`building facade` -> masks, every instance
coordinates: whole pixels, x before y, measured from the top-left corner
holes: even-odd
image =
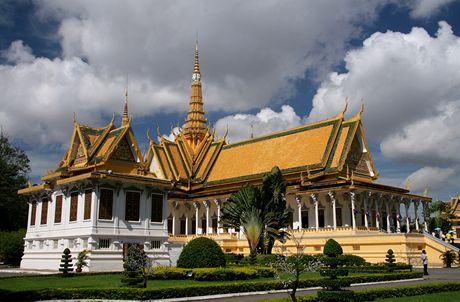
[[[83,249],[90,250],[88,271],[121,270],[123,256],[131,244],[139,245],[157,265],[174,265],[183,245],[196,236],[207,236],[216,240],[225,252],[249,254],[249,248],[242,234],[225,226],[220,220],[221,211],[229,197],[245,184],[261,185],[263,175],[278,165],[287,183],[286,203],[291,218],[289,232],[300,239],[307,253],[320,253],[326,240],[333,237],[341,243],[346,253],[358,254],[373,262],[383,261],[387,248],[393,248],[402,261],[408,260],[424,248],[435,257],[447,246],[424,234],[429,197],[412,194],[408,190],[376,183],[377,175],[367,143],[361,119],[362,110],[349,120],[344,118],[345,111],[329,119],[232,144],[226,144],[226,136],[219,138],[207,124],[202,95],[201,77],[197,47],[188,112],[184,126],[176,132],[173,142],[163,137],[156,144],[147,133],[150,143],[148,152],[145,156],[140,152],[128,115],[128,100],[127,96],[120,126],[116,128],[114,118],[104,128],[95,128],[81,124],[74,117],[74,127],[68,151],[56,169],[42,177],[43,183],[20,190],[20,194],[29,195],[29,217],[22,268],[57,270],[63,249],[69,247],[75,257]],[[274,248],[287,252],[295,246],[289,241],[282,245],[278,243]]]

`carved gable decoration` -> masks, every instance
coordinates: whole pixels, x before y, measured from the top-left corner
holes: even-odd
[[[111,159],[125,161],[134,162],[136,161],[130,145],[126,137],[124,137],[120,142],[117,147],[117,148],[114,152],[111,157]]]
[[[363,151],[363,148],[359,140],[358,136],[355,136],[352,143],[345,165],[352,171],[356,174],[368,176],[372,176],[371,173],[372,169],[370,165],[370,160],[369,153]]]

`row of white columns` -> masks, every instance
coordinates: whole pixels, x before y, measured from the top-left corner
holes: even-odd
[[[210,211],[211,201],[205,200],[200,202],[198,201],[193,202],[192,204],[195,210],[195,231],[198,235],[199,225],[199,211],[201,204],[205,207],[206,227],[202,234],[207,234],[212,233],[211,226]],[[215,199],[212,201],[215,203],[217,210],[217,220],[218,224],[217,229],[217,234],[223,233],[223,229],[220,225],[221,207],[221,200]],[[172,235],[176,235],[176,211],[179,206],[179,201],[173,201],[172,206],[173,211],[172,212]],[[189,218],[187,214],[185,217],[185,235],[189,235],[188,225],[189,227]],[[186,203],[186,207],[190,207],[190,204]]]
[[[415,225],[416,231],[420,232],[420,226],[418,213],[420,204],[423,208],[422,211],[424,219],[424,228],[427,232],[427,203],[420,200],[408,199],[401,197],[391,196],[389,202],[385,203],[386,211],[386,217],[387,233],[391,232],[390,224],[391,215],[390,202],[392,201],[396,201],[396,212],[397,216],[396,223],[396,231],[399,232],[401,228],[400,219],[401,215],[400,210],[400,204],[405,205],[406,223],[407,232],[410,232],[410,222],[409,211],[410,203],[413,202],[415,215]],[[380,211],[382,201],[382,193],[363,192],[364,196],[364,210],[366,214],[364,216],[364,225],[367,229],[369,227],[368,212],[368,202],[373,194],[378,194],[378,198],[375,199],[375,208],[376,212],[375,223],[376,227],[380,230]],[[358,192],[350,191],[350,200],[352,224],[353,231],[356,229],[356,200]],[[317,193],[311,193],[310,196],[314,205],[315,213],[315,229],[319,231],[319,197]],[[331,202],[332,209],[333,227],[335,230],[337,227],[336,206],[337,200],[336,202],[335,192],[331,191],[327,193]],[[299,226],[302,226],[301,204],[302,200],[300,196],[296,196],[296,200],[298,208]]]

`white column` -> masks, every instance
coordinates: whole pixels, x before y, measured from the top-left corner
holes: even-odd
[[[409,210],[409,204],[408,202],[404,202],[405,207],[406,221],[406,233],[409,233],[410,231],[410,222],[408,210]]]
[[[298,229],[301,230],[302,228],[302,211],[301,207],[302,197],[300,196],[296,196],[296,201],[298,208],[298,227],[299,225]]]
[[[221,234],[222,232],[221,224],[220,219],[221,209],[220,200],[216,199],[214,199],[214,203],[216,204],[217,212],[217,234]]]
[[[375,217],[376,225],[377,229],[380,229],[380,214],[379,209],[380,201],[380,197],[378,194],[377,197],[375,199]]]
[[[330,191],[328,194],[331,200],[332,205],[333,217],[333,227],[335,231],[337,227],[336,210],[336,201],[335,197],[334,192]]]
[[[354,192],[350,192],[351,211],[352,213],[352,227],[354,231],[356,228],[355,208],[356,194],[355,192]]]
[[[188,235],[189,233],[188,229],[189,219],[189,213],[186,213],[185,220],[185,235]]]
[[[203,201],[204,207],[205,205],[206,213],[206,227],[205,234],[209,234],[210,233],[209,229],[210,225],[209,221],[210,205],[209,201]]]
[[[396,208],[397,212],[396,227],[396,232],[399,233],[400,233],[401,229],[400,220],[401,220],[400,205],[401,207],[400,200],[396,199]]]
[[[415,200],[413,201],[414,207],[415,219],[415,223],[416,231],[418,232],[420,231],[419,224],[419,218],[418,214],[419,202],[421,201]]]
[[[198,202],[194,202],[193,205],[195,209],[195,230],[196,234],[199,234],[198,228],[199,224],[198,221],[199,223],[199,206]]]
[[[422,206],[424,221],[424,228],[427,233],[428,231],[428,224],[427,219],[428,221],[427,212],[427,202],[422,202]]]
[[[312,192],[311,197],[314,203],[315,207],[315,227],[318,232],[319,229],[319,215],[318,202],[318,198],[317,194],[313,193]]]
[[[372,193],[373,192],[365,192],[364,195],[364,224],[367,229],[368,229],[369,226],[368,221],[368,216],[369,212],[368,205],[368,199],[371,197]]]
[[[389,204],[390,200],[387,200],[386,204],[385,202],[386,209],[386,213],[387,213],[386,217],[387,225],[387,233],[391,233],[390,220],[391,213]]]
[[[176,210],[178,206],[178,202],[177,201],[173,201],[172,205],[173,209],[172,226],[172,235],[175,236],[176,232],[175,234],[176,228]]]

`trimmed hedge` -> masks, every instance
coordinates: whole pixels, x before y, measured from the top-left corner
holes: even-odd
[[[51,289],[32,290],[13,292],[0,290],[0,301],[30,301],[60,299],[98,299],[141,300],[162,299],[184,297],[211,295],[240,292],[264,291],[286,289],[286,285],[281,281],[268,281],[254,283],[234,282],[227,284],[216,285],[196,286],[178,288],[174,287],[166,288],[144,289],[122,288],[73,288]],[[401,273],[356,276],[343,278],[353,283],[357,283],[406,279],[422,277],[424,273],[418,272],[407,272]],[[315,279],[308,279],[299,281],[299,288],[318,287],[321,280]]]
[[[207,268],[187,269],[172,267],[158,267],[149,275],[149,279],[162,280],[172,280],[193,279],[199,281],[221,281],[242,280],[260,278],[258,277],[266,278],[275,276],[271,268],[263,267],[251,267],[253,268],[245,267],[221,268]]]
[[[177,262],[177,267],[184,268],[196,268],[219,267],[225,267],[226,263],[225,257],[223,252],[219,245],[213,240],[209,238],[203,237],[199,237],[192,240],[186,244],[181,253]]]

